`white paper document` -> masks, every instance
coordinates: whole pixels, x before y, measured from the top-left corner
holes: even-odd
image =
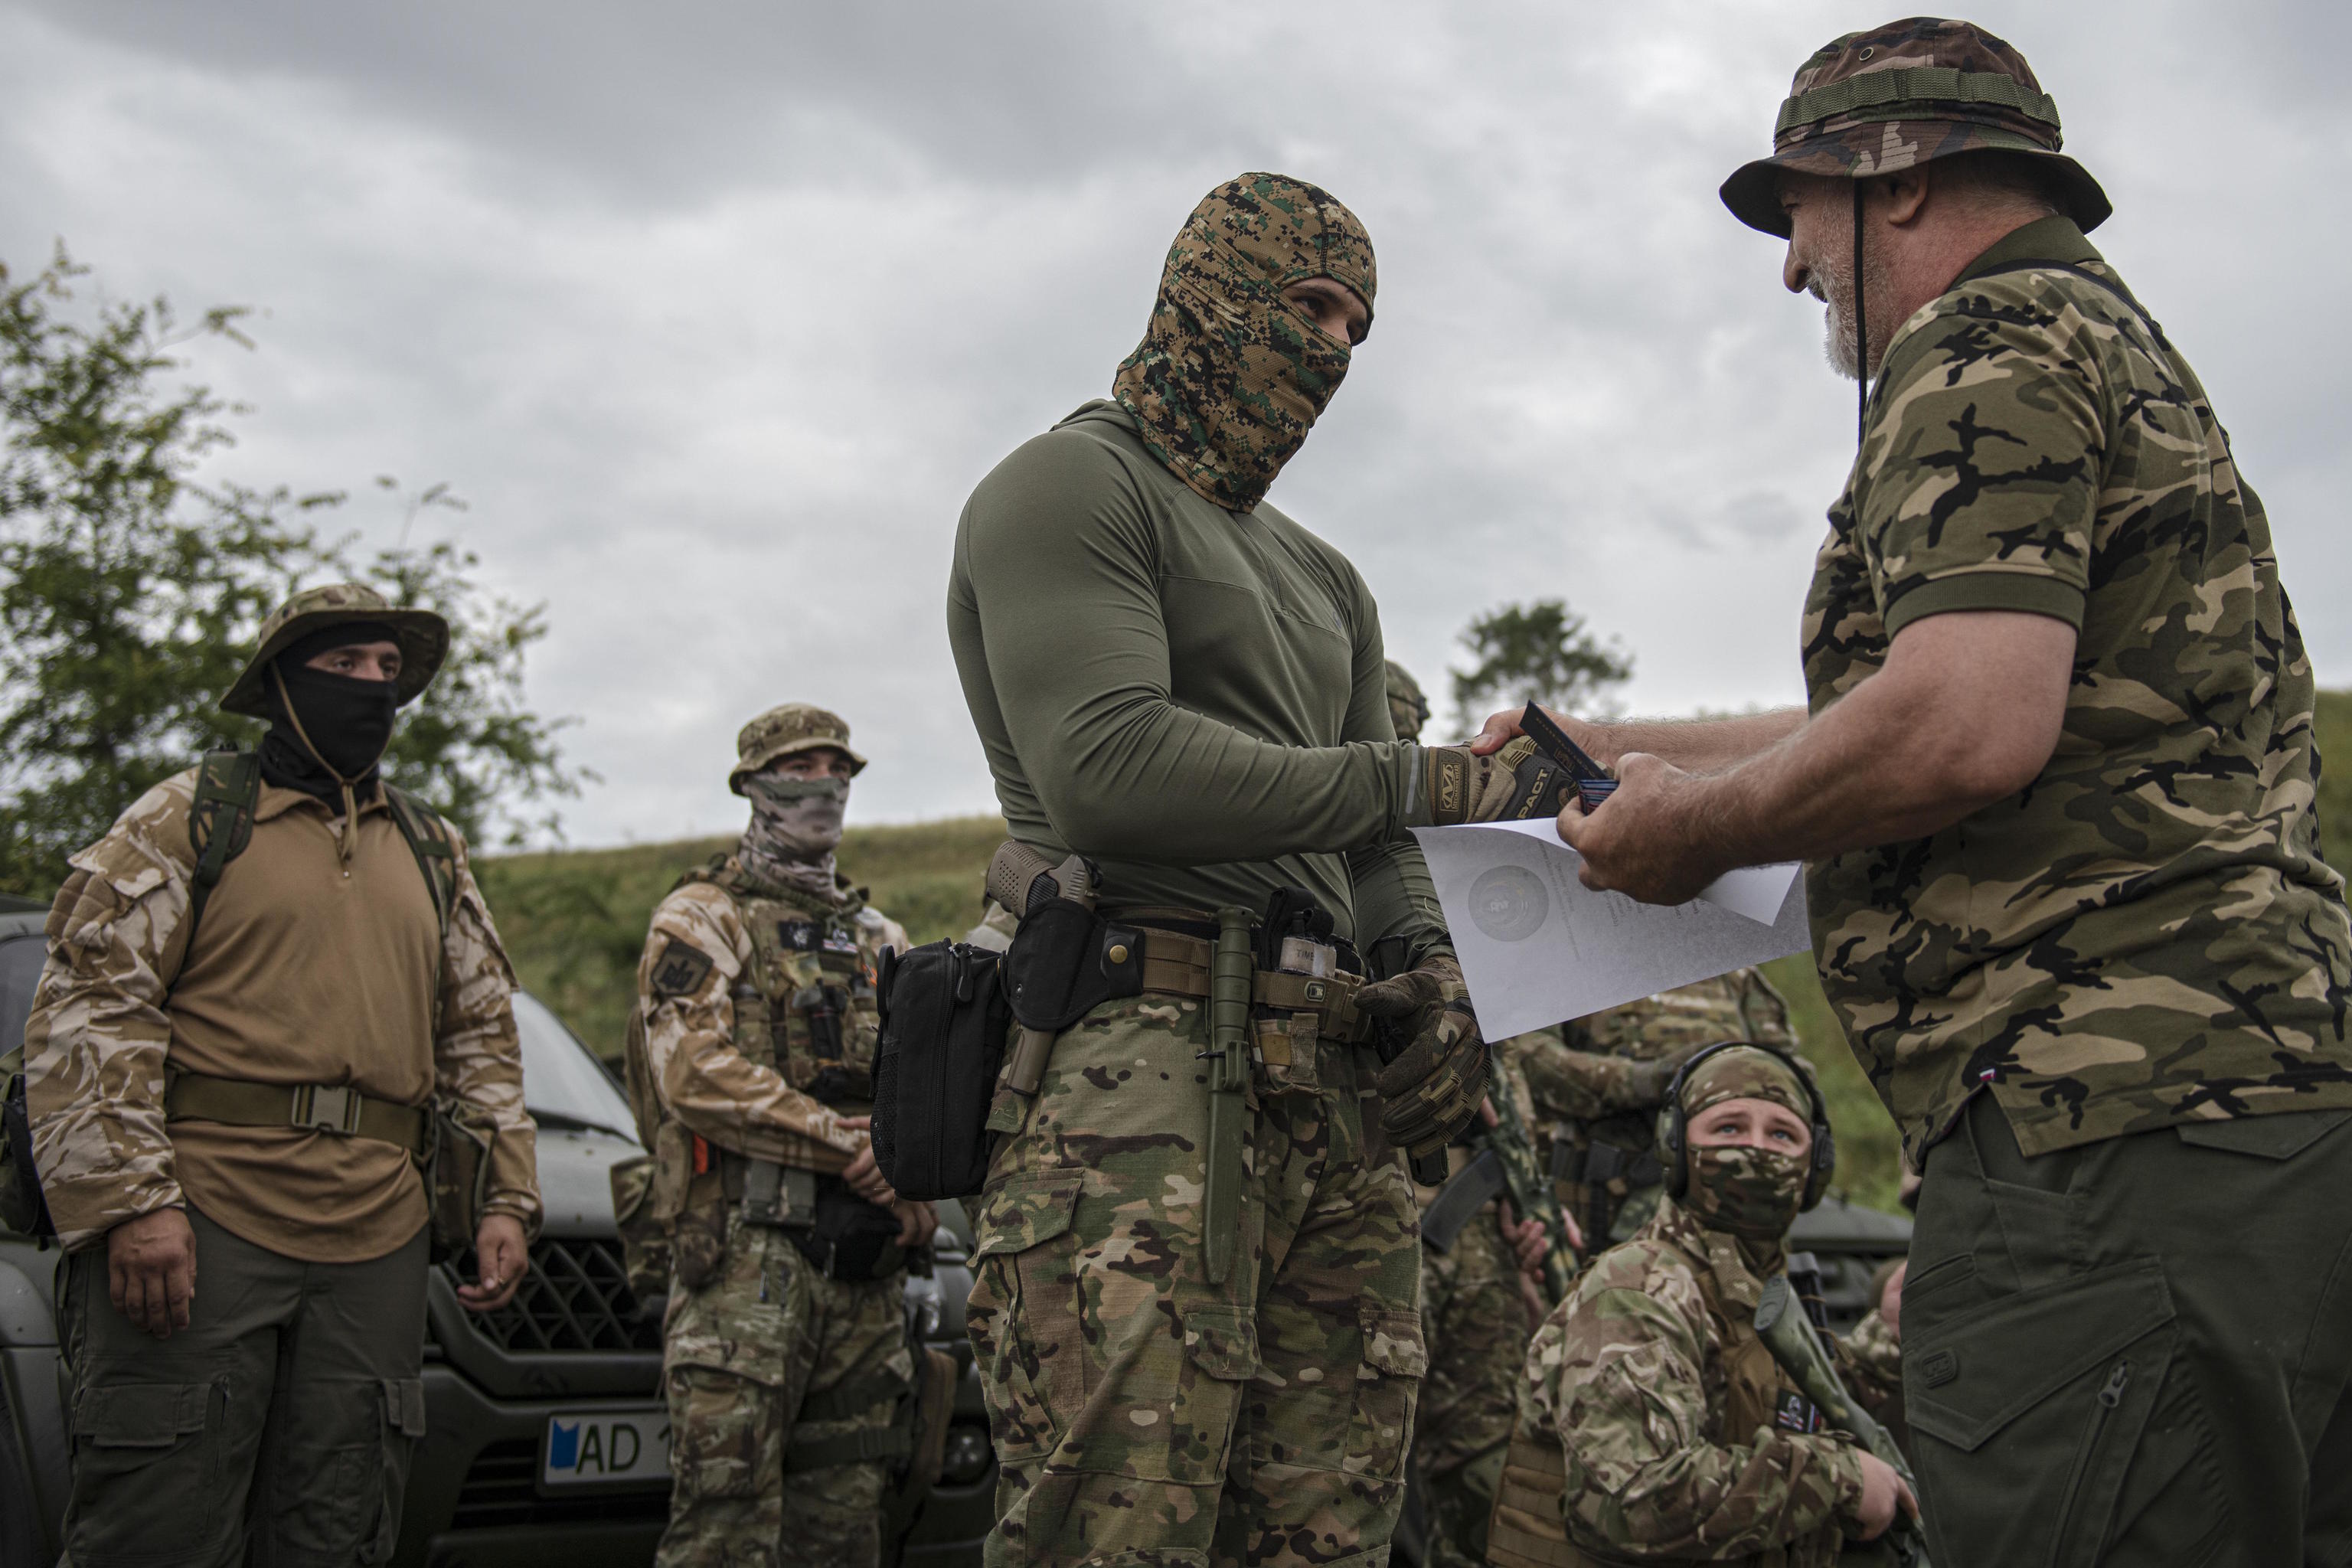
[[[1581,858],[1559,839],[1552,820],[1416,828],[1485,1036],[1496,1040],[1804,950],[1811,942],[1802,887],[1795,863],[1734,870],[1680,906],[1644,905],[1619,893],[1590,891],[1577,879]]]

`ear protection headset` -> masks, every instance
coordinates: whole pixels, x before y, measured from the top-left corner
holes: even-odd
[[[1800,1205],[1801,1212],[1816,1206],[1837,1161],[1834,1142],[1825,1103],[1819,1088],[1789,1052],[1770,1044],[1730,1039],[1708,1045],[1685,1060],[1671,1081],[1657,1120],[1656,1134],[1664,1176],[1664,1190],[1669,1196],[1679,1201],[1687,1190],[1686,1116],[1682,1102],[1683,1090],[1696,1068],[1714,1056],[1730,1049],[1743,1047],[1763,1051],[1783,1061],[1807,1091],[1811,1137],[1811,1164]]]

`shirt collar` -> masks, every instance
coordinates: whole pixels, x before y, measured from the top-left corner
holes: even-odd
[[[331,821],[337,813],[325,803],[306,792],[281,787],[263,781],[254,812],[255,822],[267,821],[306,805],[315,808]],[[387,809],[383,789],[379,782],[370,795],[359,801],[359,816],[363,818],[373,813]]]
[[[2105,260],[2071,217],[2053,215],[2024,225],[1994,243],[1974,259],[1955,279],[1953,288],[2021,261],[2044,261],[2076,265]]]

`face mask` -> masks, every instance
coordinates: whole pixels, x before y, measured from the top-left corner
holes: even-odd
[[[751,868],[767,875],[830,896],[834,882],[833,853],[842,836],[849,782],[833,777],[806,779],[756,773],[742,780],[742,790],[752,805],[752,816],[741,841],[741,856]]]
[[[1235,512],[1253,510],[1335,393],[1350,362],[1350,346],[1328,335],[1280,295],[1285,288],[1311,277],[1328,277],[1353,289],[1370,309],[1376,279],[1370,238],[1353,214],[1319,189],[1279,175],[1245,174],[1213,193],[1197,207],[1171,247],[1146,336],[1115,377],[1114,396],[1135,418],[1145,445],[1171,472],[1204,499]]]
[[[1735,1146],[1689,1150],[1690,1179],[1684,1205],[1705,1226],[1756,1242],[1779,1242],[1798,1215],[1808,1173],[1808,1162],[1788,1152]]]

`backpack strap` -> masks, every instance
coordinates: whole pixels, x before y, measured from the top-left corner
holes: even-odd
[[[261,782],[257,753],[238,749],[207,751],[201,761],[188,822],[190,845],[196,860],[191,878],[191,902],[187,923],[188,941],[192,947],[196,924],[227,863],[248,847]]]
[[[450,831],[445,820],[409,792],[379,781],[393,817],[429,888],[442,935],[446,939],[456,899],[456,864]]]

